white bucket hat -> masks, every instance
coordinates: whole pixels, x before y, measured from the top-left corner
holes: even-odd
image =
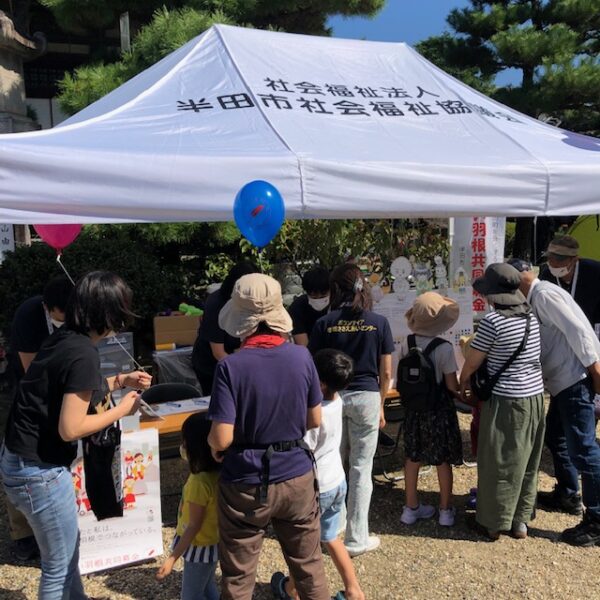
[[[220,327],[233,337],[245,338],[253,334],[257,329],[260,323],[264,323],[272,330],[281,333],[288,333],[292,331],[293,326],[291,317],[283,306],[281,287],[279,283],[271,277],[263,274],[254,273],[241,277],[235,284],[231,298],[220,311],[218,320]]]

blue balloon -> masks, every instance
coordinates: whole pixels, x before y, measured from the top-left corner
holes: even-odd
[[[255,180],[244,185],[237,194],[234,204],[234,219],[241,233],[246,239],[259,248],[263,248],[276,236],[282,225],[285,217],[285,208],[283,200],[278,190],[271,184],[262,180]]]

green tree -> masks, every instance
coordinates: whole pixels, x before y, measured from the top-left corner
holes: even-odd
[[[452,10],[447,19],[452,33],[427,39],[417,46],[418,50],[440,67],[454,74],[469,84],[484,88],[494,84],[496,76],[510,69],[520,71],[520,84],[495,85],[491,90],[495,99],[536,118],[544,114],[562,123],[565,128],[593,135],[600,135],[600,0],[471,0],[471,7]]]
[[[249,24],[257,28],[276,28],[291,32],[320,35],[329,34],[330,30],[326,26],[327,17],[331,14],[373,16],[384,4],[385,0],[279,0],[275,2],[270,0],[103,0],[37,0],[44,6],[50,9],[59,23],[65,30],[74,32],[102,30],[114,25],[120,14],[127,11],[135,24],[144,24],[150,21],[155,10],[164,8],[168,10],[178,9],[186,7],[209,14],[217,12],[223,13],[236,22]]]
[[[130,2],[115,0],[38,0],[50,9],[66,30],[103,29],[116,22],[120,13],[127,10],[134,21],[141,26],[134,37],[131,50],[115,62],[100,62],[78,68],[73,74],[67,74],[61,83],[59,100],[62,108],[67,114],[73,114],[106,94],[215,24],[240,24],[253,27],[279,29],[292,32],[325,35],[331,33],[326,27],[326,19],[331,14],[356,15],[374,15],[384,4],[386,0],[285,0],[274,2],[263,0],[196,0],[161,2],[144,1]]]
[[[600,136],[600,0],[471,0],[469,8],[452,10],[446,20],[452,32],[426,39],[416,46],[419,51],[438,66],[501,102],[535,118],[540,118],[574,131],[591,135]],[[523,256],[531,256],[532,219],[518,219],[514,241],[514,253]],[[497,85],[497,76],[509,70],[520,72],[519,84]]]
[[[414,256],[417,262],[433,263],[434,256],[440,255],[447,264],[448,254],[447,237],[438,223],[430,223],[425,220],[395,219],[381,220],[322,220],[286,221],[278,235],[265,250],[265,256],[269,263],[287,263],[296,273],[301,274],[317,262],[330,269],[342,263],[350,256],[364,259],[369,270],[387,279],[392,261],[399,256]]]

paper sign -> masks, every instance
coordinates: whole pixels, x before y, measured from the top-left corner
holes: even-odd
[[[412,306],[417,296],[417,290],[411,290],[400,295],[392,293],[386,294],[382,300],[374,305],[373,311],[386,317],[390,325],[395,346],[395,350],[392,356],[392,371],[393,377],[390,388],[395,388],[395,376],[402,346],[411,332],[408,328],[405,316],[406,311]],[[461,336],[467,336],[473,334],[472,288],[467,286],[458,291],[445,289],[444,294],[456,301],[459,305],[460,315],[456,324],[444,334],[440,336],[453,344],[459,370],[464,362],[459,342]]]
[[[163,553],[158,430],[153,428],[121,434],[121,469],[123,485],[124,509],[123,517],[107,519],[98,522],[91,510],[90,503],[85,490],[85,477],[82,458],[78,457],[71,468],[76,497],[80,535],[80,554],[79,567],[82,574],[91,573],[142,561],[159,556]]]
[[[207,412],[210,401],[210,397],[203,397],[201,398],[195,398],[157,404],[147,405],[152,411],[154,415],[162,419],[168,415],[192,412]]]
[[[12,224],[0,224],[0,265],[3,261],[6,252],[12,252],[15,250],[14,231]]]

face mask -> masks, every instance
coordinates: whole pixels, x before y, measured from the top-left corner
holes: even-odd
[[[64,321],[59,321],[53,318],[50,318],[50,320],[52,324],[55,328],[59,328],[63,326],[64,325]]]
[[[183,460],[187,461],[188,459],[186,450],[184,446],[182,445],[180,445],[179,450],[180,455]]]
[[[554,276],[558,278],[561,278],[567,276],[569,272],[569,267],[553,267],[549,265],[548,265],[550,273]]]
[[[322,298],[315,299],[308,296],[308,303],[315,311],[320,312],[326,309],[330,302],[329,295]]]

